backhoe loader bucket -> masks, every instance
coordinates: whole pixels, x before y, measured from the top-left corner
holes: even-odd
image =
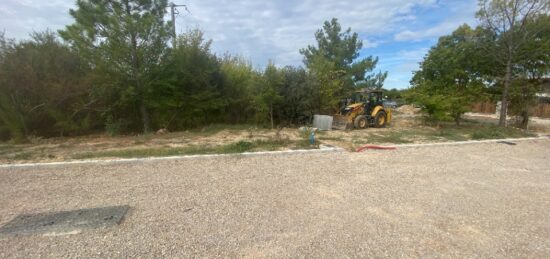
[[[348,118],[349,117],[338,114],[337,115],[333,115],[333,120],[332,127],[333,129],[342,130],[346,130],[351,128],[353,124],[348,121]]]

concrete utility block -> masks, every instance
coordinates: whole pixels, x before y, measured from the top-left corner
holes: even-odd
[[[317,128],[320,130],[332,130],[332,126],[333,118],[332,116],[324,115],[314,115],[313,122],[313,127]]]

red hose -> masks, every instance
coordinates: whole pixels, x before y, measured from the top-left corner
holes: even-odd
[[[397,148],[395,147],[380,146],[367,144],[367,145],[362,146],[355,151],[357,152],[361,152],[365,150],[366,149],[385,150],[394,150]]]

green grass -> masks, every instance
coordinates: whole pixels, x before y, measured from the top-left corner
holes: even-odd
[[[518,129],[512,128],[501,128],[492,124],[474,123],[467,123],[457,126],[451,123],[441,125],[441,127],[437,129],[433,128],[422,128],[411,130],[393,131],[372,133],[364,138],[356,138],[352,141],[357,144],[365,144],[369,143],[373,144],[384,143],[401,144],[410,143],[414,140],[435,142],[442,141],[460,141],[473,140],[490,139],[513,138],[531,137],[531,134],[527,134]]]
[[[472,139],[476,140],[485,139],[491,139],[512,138],[517,138],[533,136],[532,134],[527,134],[522,131],[518,129],[512,128],[502,128],[495,126],[487,127],[476,129],[470,134]]]
[[[15,154],[12,159],[17,160],[28,160],[32,158],[33,158],[34,154],[33,152],[21,152],[16,154]]]
[[[12,147],[14,148],[10,149],[6,152],[6,150],[0,152],[0,158],[4,159],[13,160],[30,160],[38,158],[55,158],[55,156],[50,153],[50,149],[45,147],[29,149],[25,150],[24,148],[20,147]]]
[[[13,152],[16,148],[15,146],[8,144],[0,144],[0,155],[10,152]]]
[[[224,145],[214,146],[194,146],[171,148],[148,148],[132,149],[114,150],[91,152],[76,154],[71,158],[76,159],[84,159],[106,157],[132,158],[139,157],[149,157],[168,156],[185,155],[208,154],[224,154],[239,153],[257,151],[274,151],[284,147],[297,148],[313,148],[303,142],[305,141],[295,141],[283,140],[270,139],[266,140],[240,141]]]
[[[464,121],[458,126],[453,123],[442,123],[439,129],[436,129],[435,133],[427,131],[420,134],[431,140],[431,139],[438,138],[442,140],[453,141],[479,140],[484,139],[518,138],[534,136],[532,134],[528,134],[516,128],[502,128],[492,124],[482,123],[475,121]]]
[[[437,137],[440,139],[454,141],[465,141],[469,139],[467,133],[460,129],[448,128],[442,128],[444,129],[439,129],[435,135],[433,135]]]
[[[19,145],[7,144],[0,144],[0,157],[9,157],[7,158],[14,157],[19,157],[23,158],[31,156],[31,153],[23,154],[22,155],[23,147]]]

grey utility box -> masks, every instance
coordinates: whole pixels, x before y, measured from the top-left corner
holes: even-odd
[[[332,116],[324,115],[314,115],[313,122],[313,126],[314,128],[318,128],[320,130],[332,130],[332,126],[333,118]]]

